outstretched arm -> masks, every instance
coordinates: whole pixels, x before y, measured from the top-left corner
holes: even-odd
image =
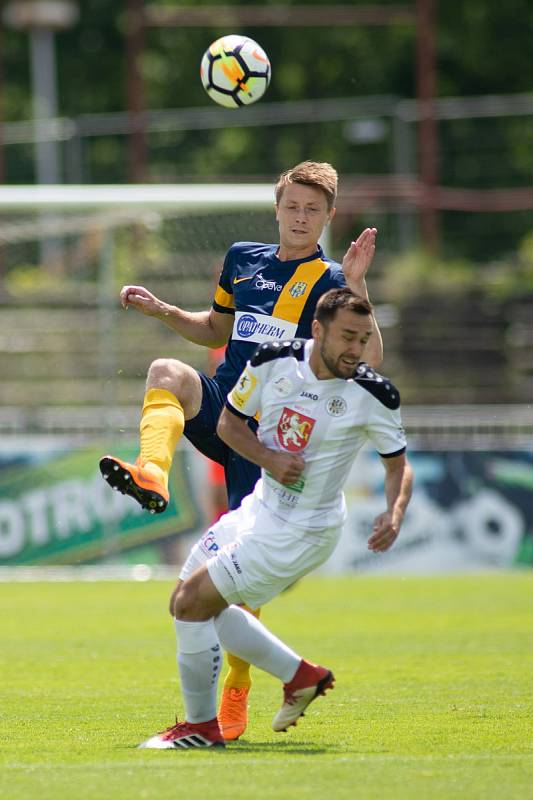
[[[368,548],[375,552],[382,552],[388,550],[393,544],[397,538],[412,491],[413,476],[412,469],[405,454],[399,456],[381,459],[386,469],[385,484],[385,491],[387,502],[387,511],[377,517],[374,522],[373,532],[368,541]]]
[[[374,257],[377,228],[365,228],[355,242],[352,242],[343,259],[342,266],[347,285],[352,291],[365,299],[369,300],[368,292],[366,284],[366,274]],[[373,314],[374,332],[365,349],[363,359],[372,367],[377,368],[383,360],[383,345],[380,330],[374,315]]]
[[[234,318],[232,314],[226,314],[218,312],[213,309],[199,312],[190,312],[164,302],[148,291],[145,287],[127,285],[122,288],[120,295],[121,306],[126,309],[131,306],[145,315],[154,317],[160,320],[185,339],[197,344],[212,348],[225,345],[232,331]]]
[[[228,446],[242,456],[268,471],[277,482],[287,485],[291,485],[299,478],[305,466],[305,462],[301,455],[282,452],[270,449],[263,445],[248,426],[247,419],[236,415],[224,407],[220,416],[217,427],[217,434]]]

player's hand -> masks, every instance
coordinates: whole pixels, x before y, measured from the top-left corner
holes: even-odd
[[[389,549],[394,543],[399,533],[400,526],[399,523],[394,521],[391,512],[385,512],[376,517],[373,527],[373,532],[368,541],[368,549],[374,552],[383,552]]]
[[[268,471],[276,481],[284,485],[290,485],[296,482],[301,475],[305,467],[305,462],[302,456],[298,454],[273,451],[269,459]]]
[[[123,308],[127,309],[130,305],[148,316],[157,316],[164,313],[164,303],[144,287],[140,286],[135,286],[127,285],[122,287],[120,294],[120,301]]]
[[[348,285],[352,290],[366,297],[366,291],[363,283],[368,269],[373,259],[375,251],[375,243],[377,232],[377,228],[365,228],[356,241],[352,242],[343,259],[342,266],[343,272]]]

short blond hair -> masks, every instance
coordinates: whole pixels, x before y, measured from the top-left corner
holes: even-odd
[[[279,177],[275,187],[275,191],[276,205],[279,205],[284,189],[290,184],[297,183],[316,187],[324,193],[326,197],[328,210],[329,212],[334,207],[337,193],[338,176],[337,172],[332,165],[326,162],[315,162],[307,160],[298,164],[294,167],[283,172]]]

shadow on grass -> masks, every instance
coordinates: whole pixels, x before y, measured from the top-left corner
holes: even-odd
[[[340,752],[341,750],[335,746],[327,747],[310,742],[293,740],[274,742],[269,741],[261,742],[254,742],[241,739],[239,741],[229,742],[226,746],[226,752],[230,753],[275,752],[291,754],[314,755],[324,753]]]
[[[242,739],[238,741],[228,742],[225,748],[218,747],[212,748],[191,748],[188,752],[197,752],[218,753],[226,755],[249,753],[276,753],[309,755],[343,753],[350,752],[346,747],[320,745],[310,742],[303,741],[253,742]],[[142,749],[143,753],[152,752],[165,753],[186,752],[180,748],[165,750],[158,750]],[[112,749],[128,751],[139,749],[138,744],[119,745]]]

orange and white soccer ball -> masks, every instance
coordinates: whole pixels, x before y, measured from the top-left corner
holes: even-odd
[[[261,98],[269,85],[271,74],[270,60],[264,51],[253,39],[235,34],[222,37],[212,43],[203,56],[200,69],[202,83],[209,96],[218,104],[230,108],[236,108],[254,103]]]

